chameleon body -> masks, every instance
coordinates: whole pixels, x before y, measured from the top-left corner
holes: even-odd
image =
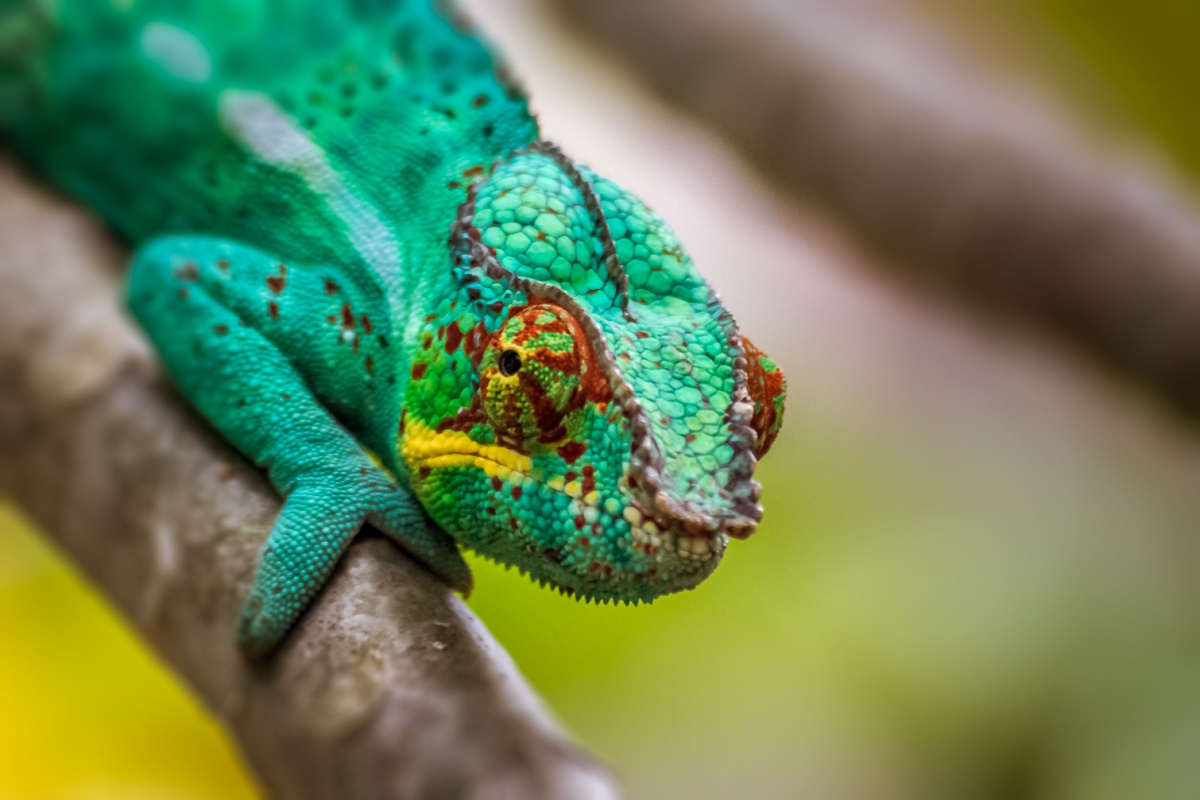
[[[10,0],[0,3],[0,134],[40,173],[93,208],[138,248],[128,279],[128,302],[181,392],[230,442],[263,468],[285,499],[242,613],[238,636],[249,654],[268,653],[294,624],[364,521],[390,536],[464,594],[472,582],[459,545],[518,568],[565,592],[589,599],[641,601],[696,585],[716,567],[729,537],[747,537],[762,517],[753,469],[781,424],[785,385],[775,365],[748,343],[665,223],[633,195],[542,142],[527,102],[494,55],[454,10],[431,0]]]

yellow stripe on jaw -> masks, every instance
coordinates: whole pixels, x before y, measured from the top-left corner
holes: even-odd
[[[406,427],[402,447],[402,457],[412,471],[420,467],[437,468],[463,466],[473,466],[482,470],[490,477],[505,478],[512,472],[528,475],[532,469],[532,463],[530,458],[508,448],[491,445],[481,445],[461,431],[438,432],[416,421],[410,421]]]

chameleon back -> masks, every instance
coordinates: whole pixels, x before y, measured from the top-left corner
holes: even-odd
[[[442,254],[447,228],[472,176],[505,154],[536,139],[538,133],[523,96],[497,72],[497,64],[485,46],[430,0],[319,2],[311,0],[145,0],[130,2],[15,0],[0,17],[0,129],[40,172],[93,207],[133,242],[171,232],[208,233],[246,241],[290,259],[347,264],[363,261],[400,281],[398,262]]]

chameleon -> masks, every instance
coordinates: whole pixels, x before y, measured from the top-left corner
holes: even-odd
[[[250,658],[273,653],[312,601],[361,527],[369,522],[463,596],[473,586],[463,549],[514,567],[543,584],[586,601],[643,602],[700,584],[719,563],[730,539],[750,536],[762,518],[761,487],[752,475],[782,425],[786,383],[777,365],[747,339],[664,220],[633,194],[543,140],[528,100],[503,60],[456,6],[430,0],[0,0],[0,138],[37,174],[90,207],[135,249],[126,281],[127,307],[152,341],[172,383],[208,423],[266,474],[283,499],[237,622],[237,640]]]

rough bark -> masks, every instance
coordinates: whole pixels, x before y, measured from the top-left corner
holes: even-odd
[[[615,51],[661,93],[721,129],[775,179],[830,206],[861,235],[898,257],[890,262],[903,277],[941,286],[1058,334],[1156,390],[1193,415],[1200,415],[1200,218],[1189,200],[1150,168],[1101,153],[1089,139],[962,57],[957,58],[892,3],[832,3],[809,0],[551,0],[588,37]]]
[[[165,384],[147,350],[122,313],[116,288],[125,253],[84,212],[36,187],[0,155],[0,484],[224,722],[270,795],[283,799],[432,798],[608,798],[617,796],[607,772],[577,750],[555,726],[500,647],[464,605],[396,546],[376,535],[362,535],[283,649],[264,666],[251,667],[233,642],[238,607],[280,502],[262,476],[211,433]]]

